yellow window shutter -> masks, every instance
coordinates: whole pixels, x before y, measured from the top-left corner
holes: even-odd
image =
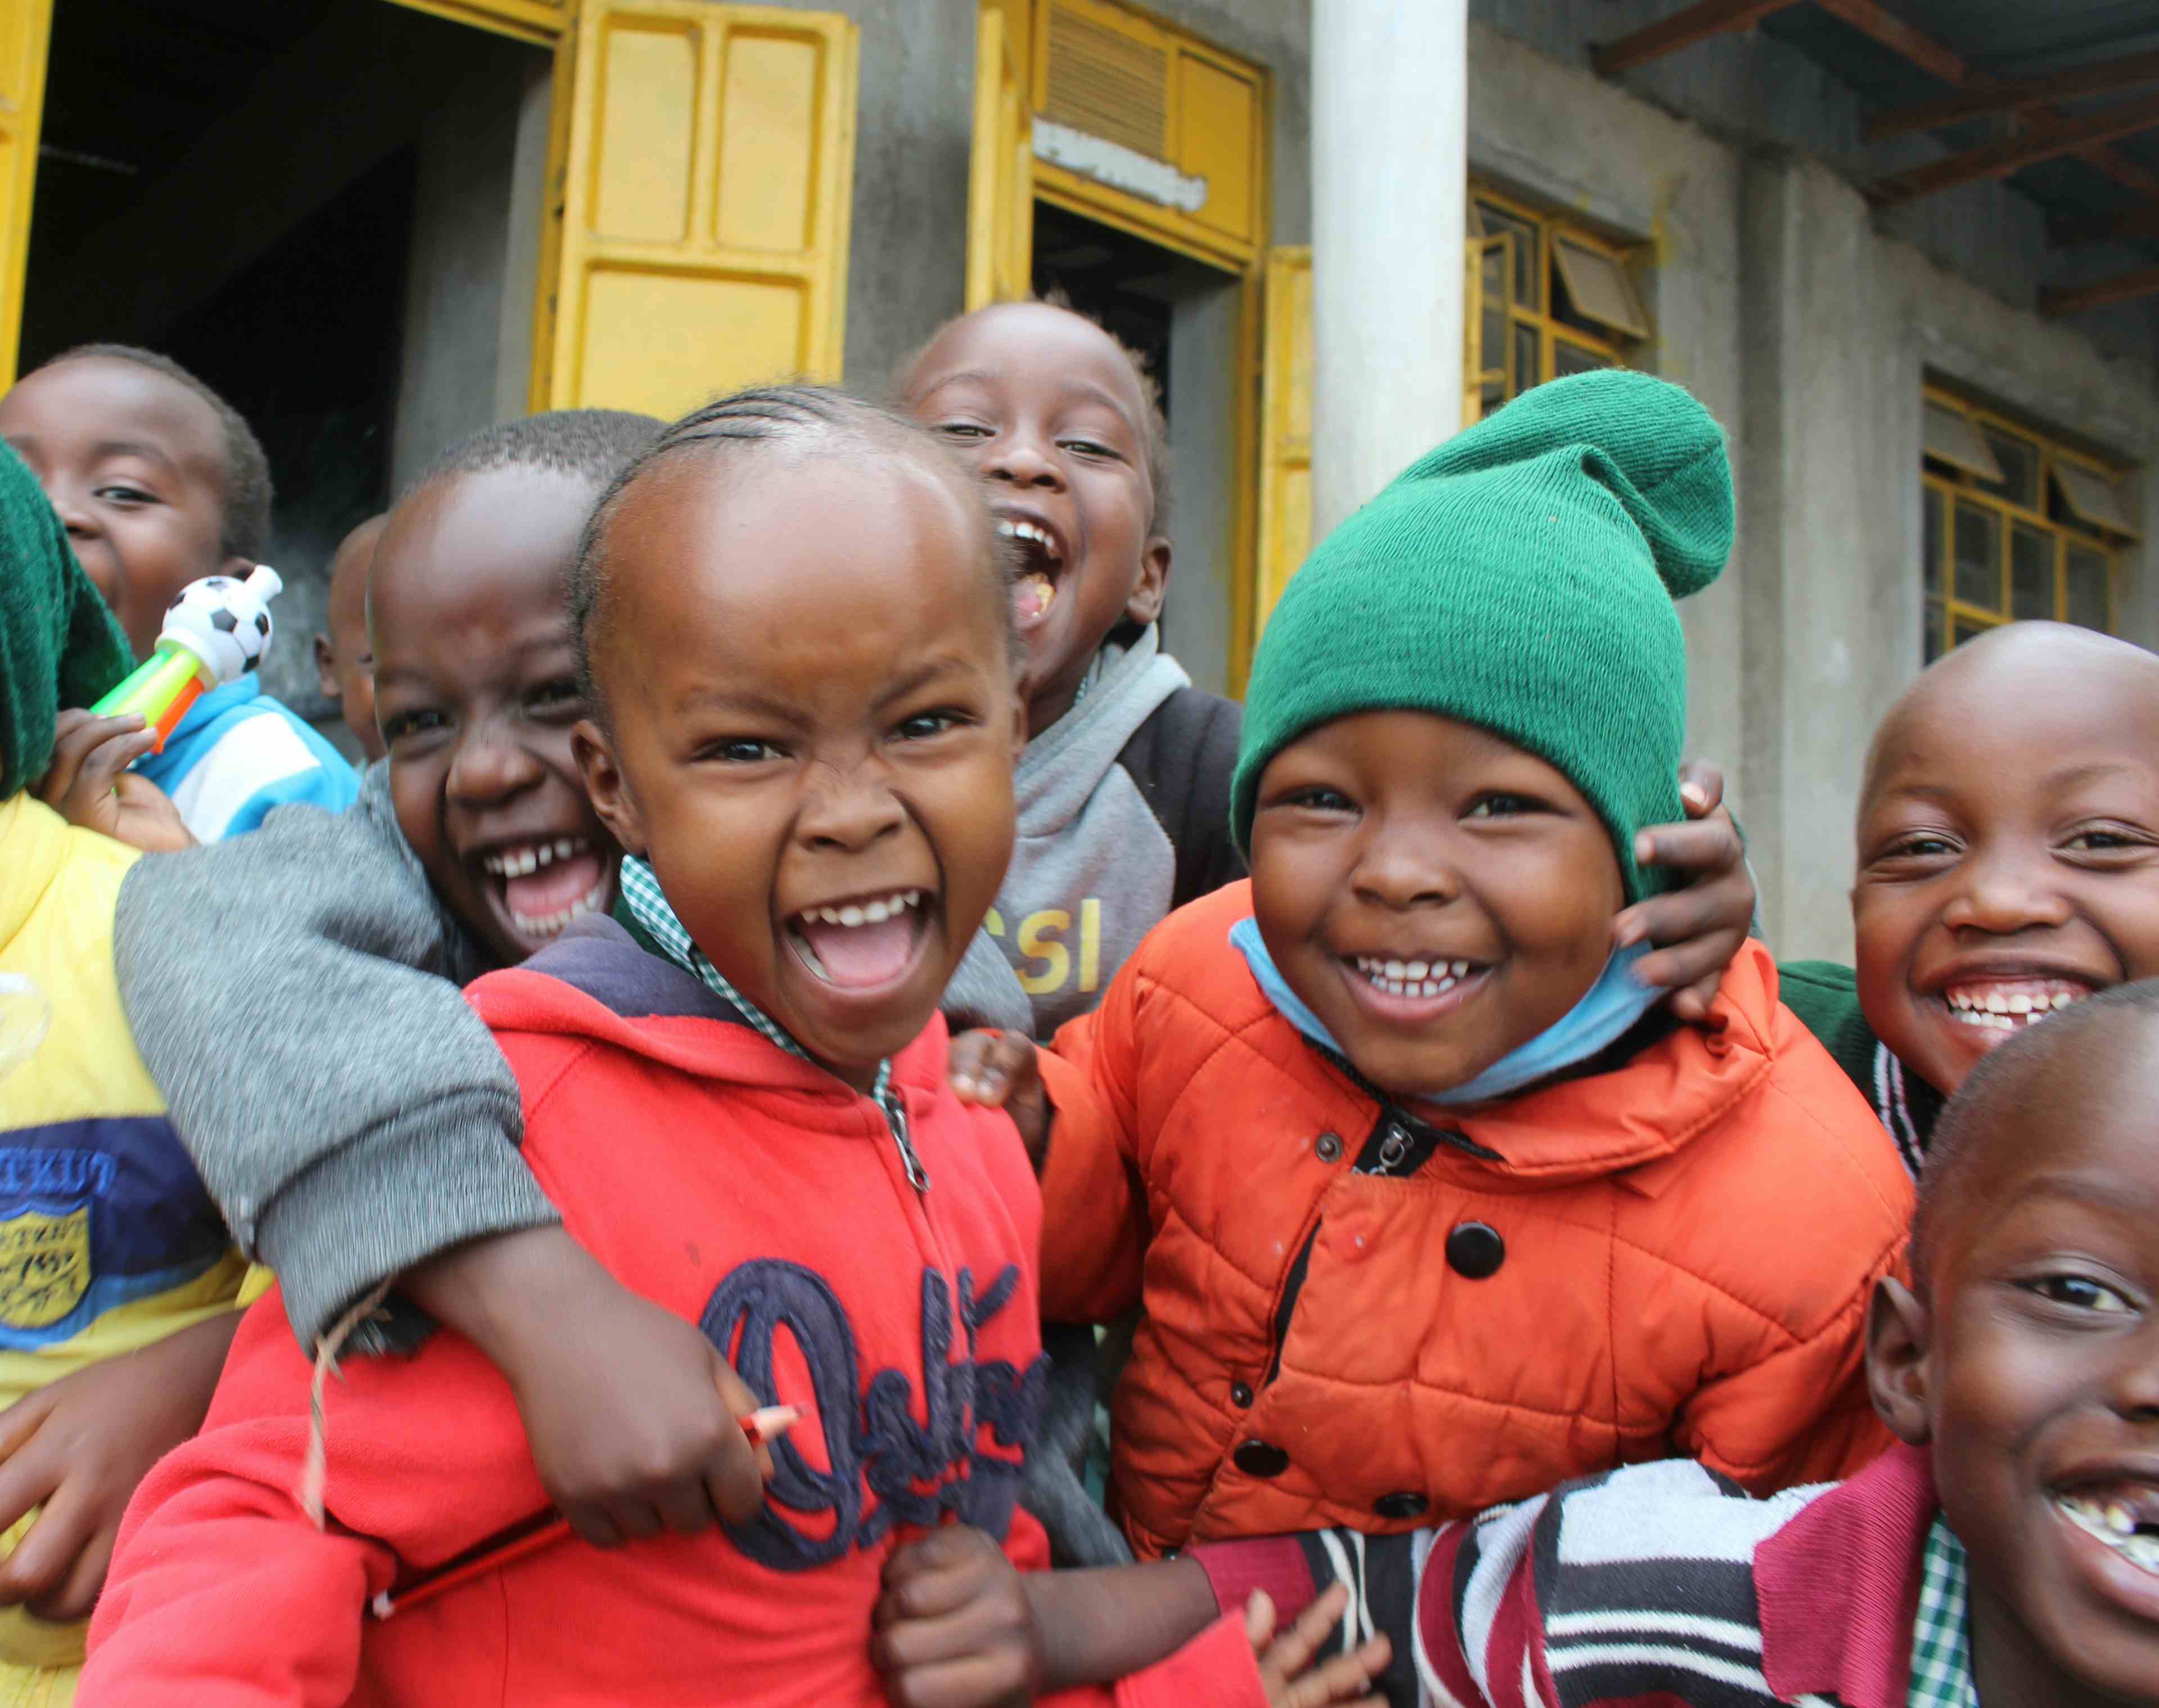
[[[671,418],[741,386],[800,376],[836,383],[841,372],[856,112],[857,28],[839,15],[665,0],[580,0],[548,403],[553,407],[613,406]]]
[[[1311,544],[1310,496],[1312,386],[1311,250],[1307,246],[1271,249],[1266,260],[1258,584],[1252,634],[1255,644],[1282,588],[1306,556]]]
[[[977,27],[965,306],[969,313],[994,302],[1023,299],[1032,289],[1032,123],[1024,58],[1010,14],[998,3],[984,3],[980,8]]]
[[[0,0],[0,387],[12,382],[16,368],[53,0]]]

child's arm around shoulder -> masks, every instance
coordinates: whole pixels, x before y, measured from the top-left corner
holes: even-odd
[[[307,1346],[384,1279],[463,1241],[558,1219],[517,1152],[523,1128],[516,1079],[458,984],[481,970],[475,950],[442,908],[397,830],[380,781],[355,809],[343,815],[294,811],[248,836],[136,864],[122,885],[115,921],[115,958],[122,999],[142,1057],[167,1100],[173,1124],[242,1249],[279,1271],[294,1332]]]

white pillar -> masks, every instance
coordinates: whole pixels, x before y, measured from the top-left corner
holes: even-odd
[[[1313,399],[1312,493],[1315,541],[1362,505],[1412,458],[1458,430],[1462,415],[1465,247],[1467,0],[1312,0]]]

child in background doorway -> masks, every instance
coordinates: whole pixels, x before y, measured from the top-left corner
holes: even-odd
[[[30,466],[60,515],[81,564],[116,615],[138,659],[150,655],[168,605],[189,582],[218,573],[245,577],[263,554],[269,531],[272,490],[267,461],[252,431],[225,401],[179,365],[155,353],[117,344],[89,344],[56,356],[0,396],[0,437]],[[72,820],[111,832],[110,803],[78,784],[78,767],[104,742],[121,743],[138,779],[169,797],[189,838],[201,843],[253,830],[274,806],[300,801],[340,811],[356,798],[355,771],[308,724],[267,695],[252,674],[202,696],[156,754],[148,733],[120,720],[75,721],[44,796]]]
[[[525,1153],[579,1239],[627,1282],[703,1329],[769,1403],[797,1406],[803,1421],[773,1447],[774,1498],[730,1531],[655,1536],[610,1557],[571,1542],[500,1563],[413,1612],[370,1619],[370,1602],[546,1506],[510,1387],[469,1341],[440,1335],[412,1359],[352,1365],[327,1406],[326,1529],[309,1524],[287,1495],[308,1452],[309,1364],[274,1319],[251,1317],[204,1436],[167,1463],[137,1507],[99,1617],[85,1697],[148,1705],[251,1690],[293,1705],[374,1702],[680,1703],[723,1691],[739,1704],[880,1705],[953,1687],[936,1642],[1002,1630],[1013,1695],[1108,1682],[1062,1666],[1072,1636],[1059,1583],[1013,1594],[1008,1573],[913,1586],[879,1635],[903,1664],[888,1682],[867,1641],[888,1580],[950,1519],[995,1538],[1012,1560],[1039,1566],[1043,1541],[1013,1502],[1039,1399],[1032,1271],[1040,1201],[1007,1120],[961,1106],[947,1084],[940,1000],[991,899],[1011,849],[1011,760],[1022,739],[1007,575],[976,494],[924,435],[867,405],[800,388],[738,396],[685,419],[609,489],[580,546],[572,597],[589,713],[574,738],[593,801],[622,846],[629,929],[596,916],[523,967],[482,980],[469,994],[511,1058],[528,1107]],[[1244,1629],[1225,1619],[1164,1667],[1121,1685],[1117,1701],[1254,1705],[1273,1699]],[[386,648],[380,685],[394,769],[404,739]]]
[[[325,630],[314,635],[313,648],[321,693],[339,706],[343,721],[368,764],[382,758],[386,751],[375,722],[372,653],[367,634],[365,603],[370,566],[387,515],[370,518],[347,533],[332,562]]]
[[[2159,983],[2113,988],[1972,1064],[1941,1116],[1918,1209],[1911,1288],[1885,1278],[1872,1306],[1867,1364],[1874,1409],[1903,1443],[1851,1481],[1758,1500],[1699,1467],[1674,1462],[1633,1467],[1429,1533],[1369,1540],[1326,1534],[1196,1549],[1184,1571],[1209,1577],[1230,1607],[1264,1583],[1285,1609],[1345,1577],[1369,1628],[1394,1635],[1389,1701],[1610,1708],[1651,1701],[1679,1708],[1759,1708],[1806,1701],[1865,1708],[2058,1708],[2077,1704],[2159,1705],[2159,1152],[2149,1140],[2159,1115]],[[1183,1623],[1194,1629],[1216,1615],[1213,1595],[1199,1598]]]
[[[166,1117],[164,1104],[133,1048],[115,983],[111,944],[115,899],[135,851],[65,821],[34,797],[27,785],[49,768],[59,706],[94,701],[132,668],[126,640],[70,550],[65,533],[27,468],[0,448],[0,1527],[8,1555],[0,1567],[0,1703],[6,1708],[57,1708],[72,1700],[85,1629],[127,1502],[149,1466],[199,1426],[238,1318],[232,1308],[244,1267]]]
[[[1872,1101],[1908,1169],[1919,1173],[1941,1106],[1979,1060],[2018,1031],[2115,982],[2159,976],[2159,657],[2123,641],[2064,624],[2024,621],[1988,632],[1930,665],[1885,717],[1869,748],[1857,816],[1857,867],[1852,894],[1856,969],[1806,961],[1782,968],[1786,999]]]
[[[1010,1038],[965,1040],[955,1073],[1011,1101],[1042,1158],[1043,1305],[1053,1318],[1102,1321],[1139,1304],[1142,1325],[1115,1400],[1113,1494],[1136,1552],[1336,1523],[1378,1533],[1535,1493],[1583,1472],[1683,1451],[1759,1489],[1858,1468],[1882,1445],[1860,1379],[1861,1330],[1872,1286],[1898,1259],[1911,1188],[1836,1066],[1777,1000],[1774,966],[1750,943],[1725,973],[1706,1030],[1675,1024],[1611,946],[1611,916],[1653,887],[1633,853],[1640,828],[1670,819],[1685,714],[1685,659],[1674,600],[1715,578],[1732,543],[1732,493],[1721,432],[1690,397],[1646,375],[1606,372],[1540,386],[1420,461],[1322,544],[1287,589],[1260,646],[1232,799],[1254,877],[1168,919],[1119,975],[1101,1007],[1037,1052]]]

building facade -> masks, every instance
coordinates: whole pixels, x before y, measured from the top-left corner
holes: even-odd
[[[738,384],[800,372],[872,392],[952,313],[1031,290],[1060,289],[1149,355],[1164,375],[1177,477],[1169,643],[1203,686],[1235,692],[1268,608],[1312,538],[1316,450],[1322,487],[1359,393],[1313,386],[1314,266],[1323,327],[1363,327],[1386,406],[1447,432],[1536,382],[1620,363],[1685,384],[1727,425],[1741,497],[1741,545],[1721,583],[1682,608],[1692,654],[1691,747],[1725,765],[1780,951],[1847,954],[1851,811],[1867,732],[1925,660],[1996,620],[2049,614],[2159,642],[2159,297],[2086,287],[2149,268],[2159,179],[2100,102],[2010,101],[2077,69],[2159,51],[2159,23],[2109,0],[847,0],[766,8],[644,0],[0,0],[0,364],[106,337],[171,349],[258,422],[277,465],[287,633],[313,627],[329,548],[458,435],[526,408],[598,403],[670,415]],[[1447,56],[1427,105],[1387,95],[1395,82]],[[300,644],[287,641],[277,687],[306,702]]]

